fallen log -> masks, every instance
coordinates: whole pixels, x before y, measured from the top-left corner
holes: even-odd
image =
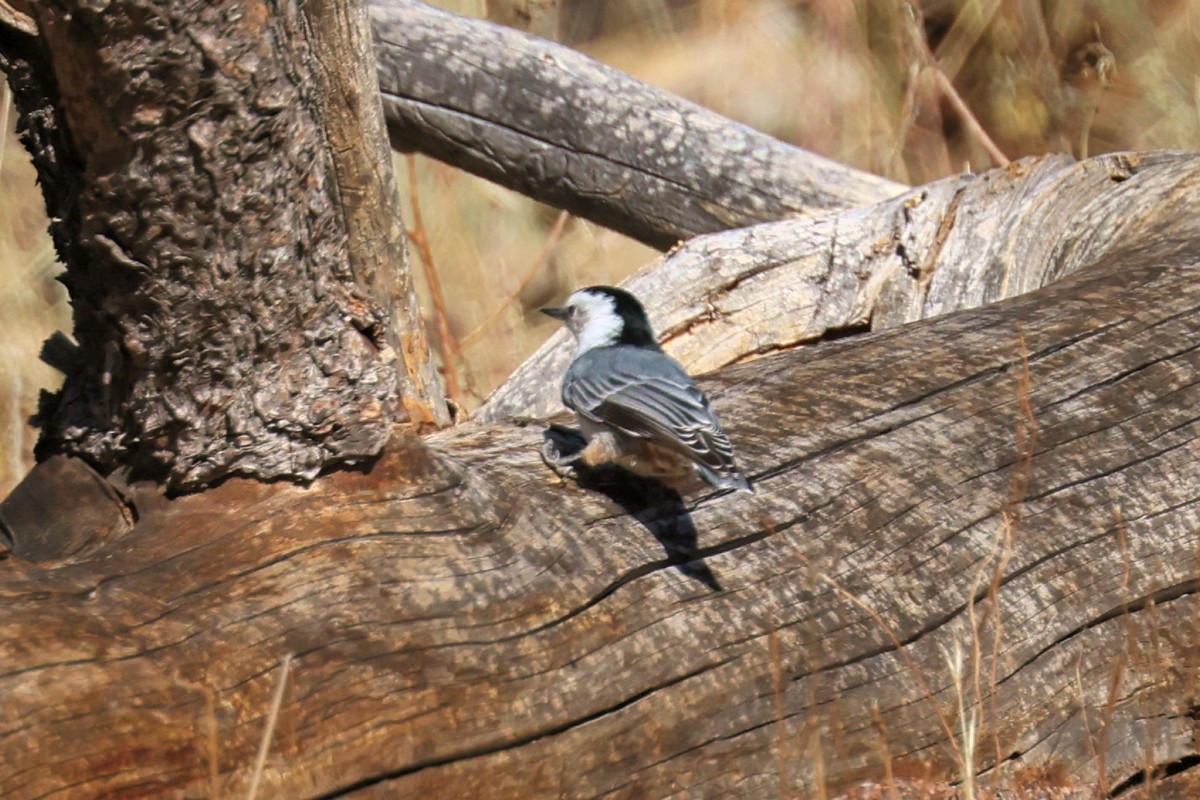
[[[1161,773],[1194,787],[1199,628],[1196,555],[1200,542],[1200,284],[1193,269],[1117,263],[997,305],[724,369],[706,382],[759,493],[664,499],[642,509],[627,480],[563,485],[538,461],[541,426],[469,425],[399,444],[370,469],[326,475],[307,487],[233,480],[203,493],[167,500],[145,485],[126,489],[137,524],[57,562],[0,562],[0,589],[9,620],[0,633],[0,780],[9,796],[226,796],[245,792],[268,721],[274,723],[261,780],[263,797],[466,796],[484,798],[812,795],[890,774],[949,778],[1065,774],[1112,788]],[[281,703],[272,717],[271,696],[282,681]]]

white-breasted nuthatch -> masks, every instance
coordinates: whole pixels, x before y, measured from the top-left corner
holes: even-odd
[[[754,491],[735,463],[733,449],[708,400],[679,363],[661,351],[641,303],[627,291],[611,287],[595,286],[573,292],[564,307],[540,309],[544,313],[565,323],[577,342],[577,355],[565,373],[562,388],[562,402],[577,414],[587,444],[582,451],[565,458],[549,445],[543,454],[555,468],[581,461],[589,467],[612,462],[637,473],[669,481],[681,479],[695,471],[714,488]]]

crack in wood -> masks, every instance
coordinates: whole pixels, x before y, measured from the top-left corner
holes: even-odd
[[[402,768],[370,776],[323,793],[311,796],[309,800],[335,800],[349,796],[356,792],[408,776],[417,772],[520,748],[547,737],[558,736],[587,724],[617,713],[661,691],[669,689],[734,661],[736,657],[729,657],[706,664],[643,690],[620,701],[591,713],[554,726],[534,731],[528,734],[490,744],[467,748],[439,757],[422,760]]]
[[[1195,578],[1155,591],[1102,613],[1055,639],[1018,664],[1004,680],[1020,671],[1065,642],[1090,630],[1113,620],[1134,615],[1149,608],[1162,605],[1200,592],[1200,578]],[[1003,679],[996,684],[1003,683]]]
[[[1041,500],[1069,489],[1115,475],[1137,465],[1155,460],[1166,454],[1193,444],[1197,439],[1191,438],[1172,446],[1160,449],[1115,466],[1110,469],[1104,469],[1098,472],[1085,475],[1060,485],[1038,493],[1027,495],[1022,502],[1027,502]]]
[[[1108,798],[1117,798],[1145,784],[1151,780],[1157,780],[1181,774],[1200,766],[1200,754],[1190,753],[1184,756],[1170,761],[1157,764],[1152,769],[1143,769],[1135,772],[1122,781],[1116,784],[1108,794]]]
[[[417,98],[385,92],[382,97],[397,105],[409,105],[419,112],[436,112],[444,114],[451,118],[511,134],[542,146],[552,151],[585,161],[593,160],[608,164],[613,164],[636,175],[642,175],[670,186],[699,202],[708,198],[701,188],[661,172],[654,172],[634,162],[615,158],[613,153],[584,149],[573,149],[546,137],[537,131],[506,125],[499,121],[471,114],[455,107]],[[610,197],[617,196],[607,192],[576,192],[577,196]],[[482,157],[482,151],[477,150],[464,143],[464,153]],[[759,187],[745,184],[746,190],[758,190]],[[775,217],[763,217],[762,222],[774,221]],[[730,224],[725,220],[718,230],[722,230]],[[672,236],[671,245],[680,240]],[[803,209],[796,209],[797,213]]]

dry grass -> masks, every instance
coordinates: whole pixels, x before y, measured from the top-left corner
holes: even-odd
[[[1004,159],[1059,150],[1081,155],[1121,149],[1200,148],[1200,0],[1142,0],[1041,3],[1006,0],[924,0],[924,25],[913,26],[907,3],[889,0],[563,0],[538,4],[537,26],[622,69],[779,137],[847,163],[910,183],[925,182],[965,168],[984,169]],[[441,324],[417,253],[413,265],[432,334],[453,361],[454,384],[463,406],[473,409],[553,328],[535,310],[581,284],[618,281],[653,256],[649,249],[575,219],[559,220],[557,212],[431,161],[414,160],[427,254],[443,289],[445,314]],[[0,396],[0,496],[28,467],[33,435],[23,421],[33,412],[39,388],[52,388],[57,376],[35,360],[42,340],[55,329],[69,329],[68,310],[59,285],[31,168],[11,135],[11,114],[0,140],[0,318],[6,322]],[[437,4],[462,12],[504,14],[511,1],[443,0]],[[398,158],[398,185],[407,186],[408,164]]]
[[[410,168],[416,170],[416,190],[420,195],[421,226],[416,225],[411,201],[405,207],[406,225],[428,243],[428,249],[410,247],[410,257],[430,336],[439,341],[438,356],[457,360],[453,382],[461,405],[471,411],[554,329],[553,322],[536,311],[581,285],[615,282],[655,256],[652,249],[572,217],[560,218],[559,212],[437,162],[422,158],[395,158],[399,186],[408,186]],[[427,258],[436,266],[444,297],[445,321],[439,321],[435,296],[424,268]],[[440,346],[440,329],[454,340],[448,347]]]

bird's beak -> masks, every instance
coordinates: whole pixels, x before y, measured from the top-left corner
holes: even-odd
[[[541,313],[564,322],[568,315],[568,309],[563,307],[545,307],[540,309]]]

